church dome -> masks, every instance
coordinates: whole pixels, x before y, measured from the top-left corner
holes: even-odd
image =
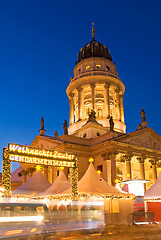
[[[93,40],[88,43],[79,51],[78,58],[76,63],[78,63],[82,60],[86,58],[93,57],[102,57],[107,59],[111,61],[112,61],[112,57],[110,53],[110,52],[105,45],[95,40],[94,36],[92,39]]]
[[[78,54],[78,58],[76,64],[80,62],[81,60],[92,57],[102,57],[107,59],[111,61],[112,61],[112,57],[109,50],[108,49],[105,45],[95,40],[95,30],[93,25],[92,30],[92,40],[88,43],[82,48],[81,49]]]

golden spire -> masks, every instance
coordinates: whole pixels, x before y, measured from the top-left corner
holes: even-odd
[[[95,34],[96,32],[94,28],[94,23],[92,21],[92,40],[95,40]]]

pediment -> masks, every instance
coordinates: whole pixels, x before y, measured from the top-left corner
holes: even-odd
[[[139,147],[144,147],[156,150],[160,150],[161,152],[161,138],[155,131],[150,128],[146,128],[148,129],[139,130],[132,133],[128,134],[123,137],[117,140],[120,142],[128,143],[134,145],[141,146]]]
[[[59,143],[53,139],[52,140],[41,136],[36,136],[36,137],[33,141],[31,145],[33,147],[47,149],[53,149],[59,146]]]

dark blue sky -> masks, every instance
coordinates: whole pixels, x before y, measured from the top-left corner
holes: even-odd
[[[140,112],[141,108],[144,108],[149,124],[157,133],[161,135],[160,121],[161,117],[160,101],[161,90],[161,1],[157,1],[137,0],[133,1],[123,0],[84,1],[24,0],[6,0],[0,2],[0,151],[1,157],[0,172],[2,165],[2,149],[10,142],[30,145],[35,137],[39,133],[41,116],[44,116],[45,122],[46,134],[53,136],[54,130],[58,130],[60,136],[63,132],[62,125],[65,119],[69,120],[69,106],[66,91],[74,66],[77,55],[81,47],[91,40],[91,23],[95,22],[96,39],[107,46],[110,51],[117,68],[119,76],[125,85],[124,107],[125,115],[125,122],[127,126],[127,132],[134,131],[141,121]]]

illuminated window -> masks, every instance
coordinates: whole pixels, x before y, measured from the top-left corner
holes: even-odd
[[[83,138],[87,138],[85,137],[87,136],[85,132],[83,135]]]
[[[90,67],[90,65],[87,65],[86,68],[87,71]]]
[[[103,165],[99,165],[98,167],[97,165],[97,170],[101,170],[99,171],[103,172]]]
[[[101,68],[101,65],[98,64],[97,63],[96,68]]]

